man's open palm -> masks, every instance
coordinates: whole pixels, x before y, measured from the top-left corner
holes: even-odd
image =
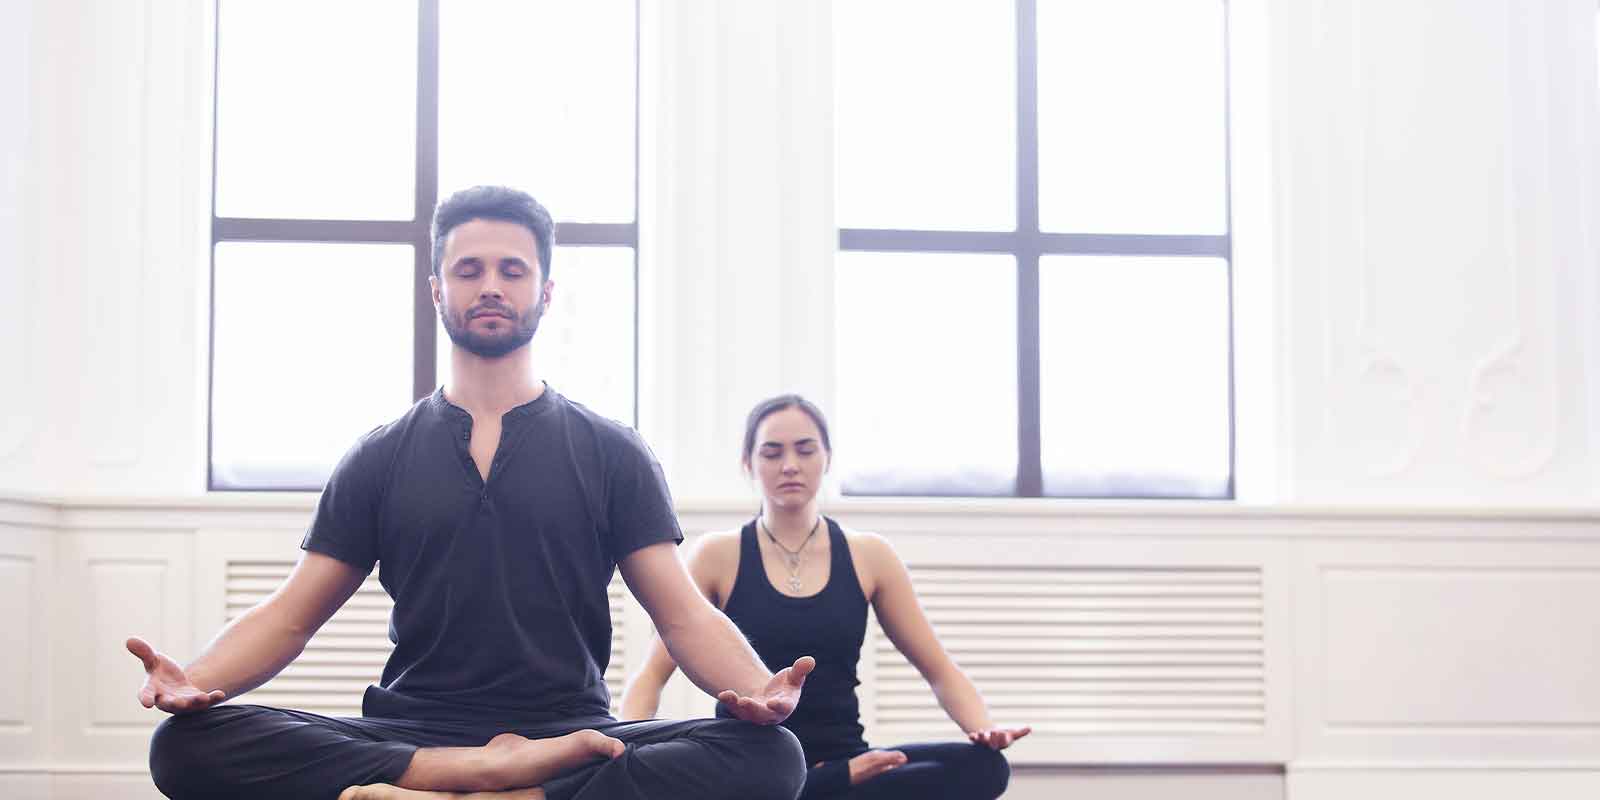
[[[718,699],[736,718],[759,724],[777,724],[788,718],[798,704],[805,679],[815,666],[815,659],[810,656],[803,656],[795,661],[793,665],[776,673],[757,697],[743,696],[732,690],[725,690],[718,694]]]
[[[194,686],[182,668],[170,658],[155,651],[146,641],[133,636],[126,641],[126,648],[143,663],[147,678],[138,695],[140,703],[147,708],[155,707],[172,714],[190,713],[203,710],[223,700],[227,695],[221,690],[206,692]]]

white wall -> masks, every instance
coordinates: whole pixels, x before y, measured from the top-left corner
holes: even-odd
[[[656,13],[655,59],[646,59],[647,85],[659,121],[647,135],[644,149],[648,178],[642,197],[648,294],[642,343],[641,427],[663,461],[676,495],[682,498],[747,497],[737,464],[744,414],[760,398],[786,391],[801,391],[831,406],[832,310],[831,256],[836,239],[831,220],[831,62],[827,3],[693,1],[685,3],[644,3],[670,11]]]
[[[1284,346],[1281,408],[1286,416],[1287,480],[1299,500],[1441,503],[1593,503],[1597,496],[1597,358],[1597,175],[1595,4],[1592,0],[1406,0],[1399,2],[1282,2],[1277,144],[1280,332]]]
[[[35,399],[40,389],[31,378],[35,375],[25,337],[24,317],[19,312],[29,300],[31,279],[24,239],[32,220],[29,161],[33,117],[31,83],[33,67],[30,43],[33,31],[33,9],[31,3],[9,0],[0,6],[0,109],[5,109],[6,124],[0,126],[0,299],[5,313],[0,313],[0,375],[7,376],[7,386],[31,387],[31,391],[6,393],[36,396],[10,401],[0,419],[0,458],[12,457],[36,425]]]
[[[1449,504],[1592,504],[1600,493],[1600,356],[1594,320],[1599,312],[1594,4],[1590,0],[1342,2],[1326,0],[1240,0],[1234,4],[1241,473],[1245,500]],[[9,216],[0,315],[7,329],[0,365],[21,390],[0,394],[0,486],[48,494],[185,494],[203,486],[209,116],[209,2],[72,2],[7,4],[8,57],[27,69],[5,71],[4,92],[22,112],[4,133],[25,169],[8,162],[7,202],[24,213]],[[733,455],[742,413],[755,398],[791,388],[831,401],[831,66],[827,4],[702,1],[645,5],[644,152],[642,422],[682,498],[745,498]]]
[[[207,319],[204,305],[209,158],[208,65],[204,2],[88,2],[10,4],[5,13],[21,23],[5,35],[26,37],[29,71],[5,76],[7,91],[31,92],[32,106],[5,134],[27,139],[21,239],[6,239],[7,254],[20,250],[21,258],[7,258],[0,279],[0,314],[8,328],[0,365],[9,379],[0,409],[0,486],[51,494],[192,492],[202,488],[204,351]]]

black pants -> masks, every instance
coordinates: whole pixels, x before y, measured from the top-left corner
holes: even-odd
[[[1001,753],[986,746],[962,742],[913,744],[883,748],[903,752],[907,757],[907,763],[855,786],[848,784],[848,758],[825,762],[808,770],[806,784],[800,798],[806,800],[913,800],[923,798],[946,798],[950,800],[994,800],[1004,792],[1009,780],[1009,764]]]
[[[549,738],[590,727],[627,743],[621,757],[583,767],[542,784],[549,800],[661,798],[793,800],[802,788],[805,762],[797,739],[781,726],[760,726],[736,720],[651,721],[623,723],[604,717],[527,727],[369,718],[332,718],[304,712],[247,705],[224,705],[195,714],[169,717],[153,733],[150,756],[151,774],[158,788],[172,800],[278,798],[333,800],[347,786],[398,781],[418,747],[479,747],[497,734],[511,732],[530,738]]]

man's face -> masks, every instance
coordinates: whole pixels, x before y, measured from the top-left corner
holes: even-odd
[[[456,346],[483,358],[500,358],[526,345],[533,336],[548,303],[553,282],[543,280],[536,238],[529,229],[511,222],[477,219],[460,224],[447,234],[439,275],[430,278],[434,303],[446,331]]]

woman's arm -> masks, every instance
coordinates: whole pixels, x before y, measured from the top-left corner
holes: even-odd
[[[880,625],[890,640],[926,680],[943,708],[953,721],[968,733],[994,727],[986,705],[974,684],[954,662],[939,641],[916,596],[908,570],[887,541],[874,534],[861,535],[861,547],[872,572],[873,592],[872,603]]]
[[[968,739],[1000,750],[1030,732],[1030,728],[997,728],[979,691],[965,673],[956,665],[938,639],[917,598],[907,568],[886,540],[874,534],[867,534],[860,537],[863,553],[871,571],[873,605],[880,625],[890,640],[927,681],[945,712],[968,735]]]

